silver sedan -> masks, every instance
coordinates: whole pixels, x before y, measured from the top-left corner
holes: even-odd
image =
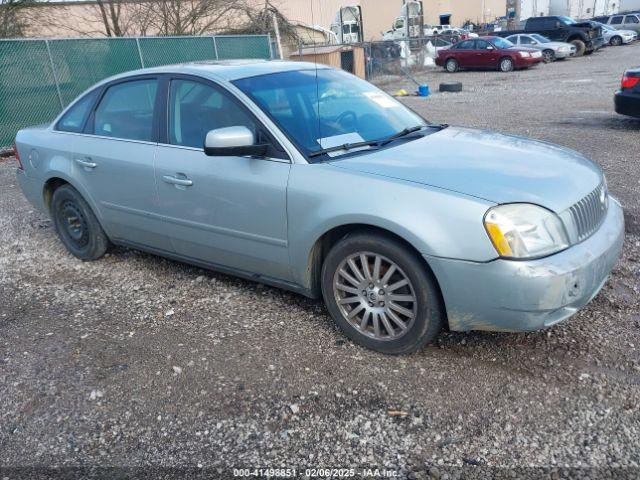
[[[637,32],[630,30],[615,29],[609,25],[598,23],[602,28],[603,36],[606,43],[612,46],[618,46],[631,43],[637,40],[638,36]]]
[[[506,38],[508,40],[517,45],[535,49],[542,51],[545,63],[549,63],[555,60],[568,58],[574,56],[576,53],[576,47],[570,43],[560,42],[554,42],[543,36],[538,34],[514,34]]]
[[[51,217],[60,240],[71,254],[84,261],[99,260],[113,243],[321,298],[344,333],[358,343],[385,353],[411,353],[434,339],[444,327],[456,331],[483,330],[524,331],[544,328],[564,320],[586,305],[602,288],[622,249],[624,226],[622,207],[608,192],[602,168],[577,152],[545,143],[492,132],[428,123],[401,103],[365,81],[341,71],[309,63],[256,61],[159,67],[123,74],[103,81],[80,96],[52,124],[20,130],[16,138],[17,179],[27,199]]]

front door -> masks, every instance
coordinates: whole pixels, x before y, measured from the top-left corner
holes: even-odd
[[[155,166],[159,200],[158,210],[166,225],[176,252],[184,257],[246,273],[253,273],[285,281],[290,279],[287,238],[286,191],[290,167],[289,158],[256,158],[232,156],[211,157],[204,154],[203,147],[206,133],[214,129],[233,126],[246,126],[258,137],[268,135],[249,112],[230,94],[211,82],[187,77],[175,77],[168,84],[166,136],[156,155]]]
[[[495,47],[485,40],[475,40],[475,45],[473,57],[473,67],[484,68],[494,68],[498,63],[499,55]]]
[[[156,138],[156,121],[154,113],[158,88],[158,79],[154,77],[140,77],[115,83],[107,87],[87,122],[84,134],[76,136],[74,152],[74,163],[75,175],[91,194],[104,227],[112,240],[121,240],[139,245],[165,250],[171,250],[170,241],[164,233],[163,224],[153,215],[157,201],[153,162],[157,147]]]

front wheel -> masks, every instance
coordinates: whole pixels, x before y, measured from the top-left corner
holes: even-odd
[[[505,57],[500,60],[499,66],[499,70],[503,72],[510,72],[514,70],[515,66],[514,61],[509,57]]]
[[[575,55],[576,57],[580,57],[584,55],[586,51],[586,43],[579,39],[575,39],[569,42],[574,45],[576,47],[576,51]]]
[[[55,229],[62,242],[70,253],[82,260],[87,261],[99,259],[105,254],[109,245],[109,240],[88,204],[77,190],[69,185],[63,185],[56,189],[53,194],[51,204],[51,214]]]
[[[362,232],[348,235],[338,242],[327,255],[322,270],[322,289],[324,300],[331,315],[343,332],[356,343],[380,352],[391,354],[406,354],[416,351],[434,339],[441,330],[444,320],[444,314],[435,278],[417,255],[401,243],[389,237]]]
[[[543,53],[543,57],[544,63],[550,63],[554,61],[555,59],[555,54],[553,50],[544,50]]]
[[[610,39],[610,45],[613,46],[620,46],[622,43],[622,39],[621,37],[616,35]]]

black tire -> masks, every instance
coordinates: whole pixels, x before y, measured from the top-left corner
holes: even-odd
[[[556,57],[555,56],[555,52],[552,50],[548,49],[543,51],[543,57],[544,63],[550,63],[554,61],[555,61]]]
[[[512,72],[515,68],[515,64],[512,58],[510,57],[504,57],[500,59],[498,66],[499,71],[504,72]]]
[[[612,37],[609,42],[611,46],[618,46],[622,45],[622,37],[621,37],[617,35],[613,37]]]
[[[329,312],[342,331],[357,344],[387,354],[407,354],[418,350],[436,338],[443,326],[445,317],[436,280],[428,268],[416,254],[398,241],[390,237],[364,231],[347,235],[335,244],[328,254],[322,267],[321,280],[323,297]],[[334,281],[340,275],[336,272],[348,257],[365,251],[370,255],[379,255],[391,261],[397,266],[400,273],[409,281],[415,300],[415,314],[412,321],[398,338],[390,337],[382,340],[373,338],[373,326],[367,327],[372,330],[368,336],[348,320],[338,304]],[[394,303],[388,295],[392,295],[390,290],[387,294],[389,304]],[[375,267],[371,266],[370,272],[375,273]]]
[[[442,92],[461,92],[463,88],[463,86],[461,82],[444,82],[439,84],[439,91]]]
[[[586,43],[579,39],[575,39],[568,42],[572,44],[576,47],[576,50],[575,57],[580,57],[584,55],[586,51]]]
[[[459,64],[457,60],[453,58],[448,58],[450,59],[447,59],[444,65],[445,70],[449,73],[454,73],[458,71],[459,69]]]
[[[71,254],[84,261],[97,260],[105,254],[109,246],[109,240],[90,207],[77,190],[68,184],[61,186],[54,191],[51,203],[51,215],[56,232],[64,245]]]

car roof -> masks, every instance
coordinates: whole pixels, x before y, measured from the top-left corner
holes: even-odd
[[[232,81],[237,79],[282,72],[315,69],[326,69],[331,67],[317,63],[271,60],[273,61],[249,59],[247,60],[203,61],[140,69],[120,74],[105,80],[105,82],[132,76],[155,73],[191,74],[226,81]]]

